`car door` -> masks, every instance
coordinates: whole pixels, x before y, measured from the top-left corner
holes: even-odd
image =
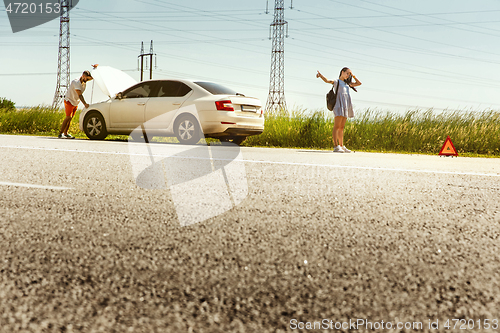
[[[121,95],[121,99],[117,98],[112,101],[110,108],[110,127],[112,128],[133,129],[142,125],[145,121],[145,114],[146,106],[154,89],[156,82],[151,81],[149,82],[142,82],[126,90]]]
[[[176,113],[176,112],[190,96],[192,92],[191,88],[180,81],[166,80],[164,81],[158,81],[155,96],[150,98],[146,106],[146,120],[149,128],[154,129],[167,129]]]

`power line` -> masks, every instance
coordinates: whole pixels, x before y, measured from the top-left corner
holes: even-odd
[[[419,52],[439,54],[443,56],[454,57],[459,58],[463,58],[471,60],[484,61],[489,61],[487,60],[482,60],[475,58],[471,57],[467,57],[459,55],[441,52],[435,52],[423,49],[420,49]],[[322,28],[327,29],[327,28],[316,25],[313,25],[319,28]],[[490,62],[494,63],[498,63],[500,62],[492,61]],[[188,43],[185,41],[181,42],[178,43]],[[138,1],[141,2],[147,3],[149,2],[142,1]],[[184,8],[188,8],[190,7],[182,6]],[[308,13],[314,15],[319,15],[312,13]],[[193,40],[194,43],[197,40]],[[161,7],[166,7],[162,5]],[[195,9],[191,10],[194,11],[194,10]],[[161,5],[156,5],[159,6]]]
[[[398,15],[378,10],[368,8],[354,5],[350,3],[341,2],[342,4],[353,7],[373,11],[375,12],[387,14],[392,17],[398,17]],[[368,1],[363,1],[372,4],[399,10],[405,12],[412,14],[410,15],[423,16],[429,16],[429,14],[424,14],[398,9],[394,7],[372,3]],[[468,50],[477,51],[477,50],[449,44],[442,44],[445,45]],[[484,33],[462,28],[453,27],[457,29],[475,33],[486,34]],[[404,17],[419,22],[424,22],[428,23],[428,22],[417,19],[410,16]],[[339,1],[335,0],[328,0],[331,2],[335,2],[340,3]],[[436,42],[430,40],[420,39],[425,41]],[[460,23],[459,22],[448,20],[447,21],[451,22]],[[412,36],[404,35],[410,38],[415,38]],[[497,37],[499,35],[492,35]],[[388,31],[380,30],[386,32]],[[359,0],[362,1],[364,0]],[[403,17],[405,16],[400,16]],[[377,28],[372,28],[375,29]],[[492,34],[487,34],[490,35]]]
[[[227,11],[227,9],[225,10],[213,12],[212,11],[202,10],[198,8],[194,8],[182,5],[172,3],[161,0],[161,1],[156,0],[155,3],[148,2],[144,0],[135,0],[136,2],[143,3],[156,6],[163,8],[167,8],[177,10],[183,12],[190,13],[194,13],[199,16],[215,18],[220,21],[221,17],[221,12]],[[245,24],[255,26],[261,26],[255,24],[255,20],[245,19],[235,19],[228,15],[223,15],[223,22],[234,22],[240,24]]]
[[[364,0],[360,0],[360,1],[374,5],[386,8],[394,9],[397,10],[414,15],[424,16],[433,18],[437,14],[424,14],[406,10],[386,5],[375,3],[368,1]],[[457,27],[452,27],[459,30],[461,30],[476,33],[489,35],[497,37],[500,37],[499,35],[493,34],[489,34],[484,32],[472,31],[474,30],[465,29]],[[456,24],[461,24],[461,22],[454,21],[452,20],[440,18],[440,20],[442,20],[450,22]],[[493,10],[489,12],[495,12],[500,10]],[[477,27],[481,29],[485,29],[487,28],[481,27]],[[495,29],[494,31],[500,31]],[[486,29],[489,30],[494,30],[492,29]]]
[[[356,26],[328,28],[331,30],[337,30],[337,31],[357,29],[364,29],[387,28],[408,28],[419,27],[442,26],[465,25],[477,24],[480,23],[484,24],[491,23],[500,23],[500,20],[495,20],[491,21],[485,21],[463,22],[437,23],[428,22],[420,24],[401,24],[397,25],[367,26]],[[312,20],[317,21],[316,19],[293,19],[293,21],[301,22],[306,21]],[[299,30],[323,30],[325,27],[317,27],[319,28],[301,29]],[[500,35],[496,35],[490,34],[496,37],[500,37]],[[325,19],[330,19],[328,18],[322,18]]]
[[[221,42],[229,41],[231,40],[221,40]],[[118,45],[116,42],[112,44],[117,45]],[[191,41],[194,42],[198,42],[195,40]],[[186,43],[186,41],[182,42],[180,43]]]
[[[411,39],[433,43],[442,46],[448,46],[465,50],[470,51],[485,53],[491,54],[496,56],[500,56],[500,54],[484,51],[480,51],[476,49],[460,46],[450,44],[436,41],[423,38],[411,36],[404,34],[392,31],[388,31],[378,28],[370,27],[363,25],[357,24],[353,24],[356,26],[372,30],[380,31],[386,33],[395,35]],[[488,60],[452,54],[440,52],[448,56],[453,56],[466,59],[479,61],[496,64],[500,64],[500,61]],[[345,23],[352,26],[352,23],[348,21],[342,19],[338,19],[339,22]],[[326,16],[318,14],[306,12],[301,10],[303,12],[320,17],[326,17]],[[346,5],[356,7],[360,7],[351,4],[343,3]],[[323,27],[327,30],[329,28]],[[320,27],[322,26],[314,25]],[[313,25],[309,23],[307,24]],[[329,0],[334,1],[336,0]]]
[[[387,91],[371,88],[372,91],[376,91],[393,95],[403,95],[417,97],[425,97],[437,100],[454,101],[475,104],[480,104],[500,106],[500,104],[480,102],[476,101],[469,101],[452,99],[430,96],[414,94],[396,91]],[[185,72],[176,72],[159,68],[158,67],[156,76],[185,79],[189,77]],[[247,87],[264,91],[266,91],[266,87],[228,80],[222,80],[220,79],[216,82],[242,87]],[[0,76],[53,76],[56,72],[49,72],[45,73],[41,72],[37,73],[34,72],[30,73],[6,73],[0,74]],[[398,104],[368,100],[357,99],[358,102],[387,105],[392,106],[415,107],[415,105]],[[311,93],[293,90],[287,90],[288,92],[293,94],[307,96],[324,97],[324,94]],[[211,81],[213,78],[197,75],[196,75],[196,79]],[[136,72],[138,69],[121,69],[121,71],[128,72]],[[79,74],[81,72],[71,72],[71,75]],[[316,82],[316,80],[311,79],[306,81]],[[432,107],[424,107],[428,109]],[[438,107],[433,109],[439,109]],[[304,81],[303,77],[301,80]]]
[[[388,65],[381,63],[374,62],[373,60],[368,61],[361,59],[361,61],[367,63],[385,68],[389,68],[393,69],[402,70],[409,72],[435,76],[439,73],[439,79],[445,81],[443,78],[449,78],[459,80],[462,82],[462,85],[466,85],[471,84],[465,81],[463,76],[442,70],[423,66],[416,65],[409,63],[393,60],[389,60],[393,63],[396,63],[407,66],[415,67],[421,69],[411,69],[407,67],[399,67],[392,65]],[[475,83],[475,85],[487,87],[492,87],[492,82],[500,83],[500,81],[496,80],[491,80],[490,83],[483,82],[479,82]],[[324,47],[324,44],[311,42],[310,40],[305,40],[294,38],[294,40],[300,41],[300,42]],[[326,51],[320,50],[319,52],[331,55],[335,53],[332,51]],[[386,60],[386,59],[372,55],[369,55],[370,59],[374,58],[377,59]],[[360,58],[354,56],[350,56],[350,59],[355,60]],[[294,45],[298,47],[307,48],[301,45]],[[444,73],[452,73],[450,74],[446,74]],[[293,43],[293,41],[289,43]]]
[[[241,43],[237,44],[238,39],[228,38],[218,38],[205,33],[206,41],[199,37],[198,38],[189,36],[185,37],[186,32],[195,33],[197,36],[201,36],[193,30],[189,31],[185,29],[174,30],[176,35],[171,35],[178,37],[180,40],[165,41],[165,43],[175,44],[174,43],[180,44],[189,43],[228,43],[228,45],[237,45],[238,49],[246,52],[265,53],[257,51],[260,49],[264,49],[264,46],[258,45],[249,46],[241,45]],[[161,31],[173,31],[173,29],[160,24],[149,25],[149,28],[144,29],[143,25],[148,23],[143,21],[142,17],[127,25],[124,23],[130,23],[129,19],[122,16],[118,16],[114,18],[95,12],[93,13],[102,15],[96,16],[92,16],[91,19],[88,15],[85,19],[87,23],[89,19],[102,22],[110,20],[109,24],[116,25],[123,27],[127,27],[133,30],[149,31],[151,32],[158,33]],[[244,68],[237,66],[227,66],[224,64],[216,63],[205,61],[199,61],[199,58],[188,58],[184,56],[177,56],[166,53],[160,53],[164,56],[173,58],[185,61],[203,63],[211,66],[215,66],[223,68],[235,69],[241,71],[245,71],[264,75],[265,71],[256,71],[251,68]],[[82,41],[84,41],[89,44],[98,44],[101,46],[121,47],[121,49],[135,52],[135,48],[128,47],[128,42],[104,41],[105,40],[97,41],[93,38],[88,38],[76,35],[75,39]],[[255,30],[256,26],[260,31],[260,29],[264,30],[265,27],[259,23],[263,20],[253,20],[254,16],[249,17],[249,19],[245,19],[246,15],[242,15],[235,19],[229,20],[232,22],[245,25],[250,26]],[[307,45],[319,45],[318,43],[314,44],[305,44],[311,42],[313,36],[321,36],[318,34],[297,31],[297,35],[305,36],[305,38],[299,38],[300,44],[296,46],[302,48],[308,48]],[[221,20],[220,12],[212,11],[198,11],[198,14],[197,14],[196,9],[192,9],[193,16],[194,15],[199,15],[208,19]],[[425,54],[431,53],[425,49],[419,49],[415,48],[411,51],[412,46],[401,46],[398,50],[404,51],[417,52],[421,52]],[[378,67],[382,65],[378,65],[376,60],[375,62],[371,55],[360,55],[360,59],[369,64],[374,64]],[[422,66],[420,67],[424,70],[415,72],[426,75],[435,74],[436,69]],[[304,61],[310,61],[313,59],[322,59],[321,55],[310,51],[307,58],[301,59]],[[383,65],[386,67],[400,70],[404,70],[407,72],[411,72],[406,65],[397,66]],[[398,49],[398,46],[395,44],[390,45],[388,41],[384,41],[385,46],[382,48],[391,49]],[[463,77],[453,73],[453,79],[460,80],[462,85],[467,85]],[[292,21],[301,22],[306,22],[310,19],[299,18]],[[302,78],[287,76],[287,78],[298,80],[298,79],[305,80]],[[171,4],[171,6],[176,6],[179,8],[189,8],[189,7]],[[296,57],[294,58],[287,55],[287,59],[299,59],[302,57]],[[410,17],[413,15],[398,15],[398,17]],[[388,94],[400,94],[392,91],[387,91]],[[491,87],[491,83],[484,83],[485,86]],[[387,58],[379,58],[380,60],[389,61]],[[294,94],[301,93],[298,92],[287,90]],[[441,77],[441,73],[445,73],[439,68],[440,76]],[[210,30],[205,29],[200,32],[206,32]],[[319,29],[325,29],[327,28],[318,26]],[[256,38],[255,41],[262,40],[261,38]],[[444,55],[434,54],[437,56],[446,56]],[[414,17],[417,17],[421,15],[415,14]],[[323,19],[331,19],[330,17],[326,17]],[[73,44],[76,45],[87,45],[85,44]],[[407,64],[413,66],[414,64],[409,63]],[[236,31],[231,28],[231,32]],[[322,54],[327,54],[327,52],[322,52]],[[319,20],[324,18],[315,18]],[[181,32],[184,36],[179,35]],[[232,81],[226,81],[228,82],[235,83]],[[177,11],[181,12],[184,10],[179,10]],[[373,45],[377,47],[381,45]],[[316,95],[320,97],[324,95]],[[246,40],[251,42],[251,39]],[[159,42],[154,42],[158,45]],[[369,29],[372,27],[366,27]],[[365,42],[369,44],[369,41]],[[391,15],[385,16],[390,17]],[[377,62],[380,64],[381,61]],[[325,55],[324,59],[326,59]]]
[[[434,73],[432,69],[428,71],[421,71],[421,73],[426,74],[432,74]],[[460,84],[464,85],[462,84],[463,81],[461,76],[456,78],[460,80]],[[290,78],[295,79],[303,80],[303,78],[290,77]],[[190,7],[182,6],[184,8],[188,8]],[[393,67],[400,70],[401,68]],[[410,64],[406,64],[405,62],[405,65],[412,65]],[[403,69],[407,69],[408,68],[403,68]],[[193,11],[196,9],[192,9]],[[302,42],[306,42],[308,41],[304,41]],[[140,1],[143,2],[145,1]],[[487,85],[490,86],[492,85]],[[424,68],[423,66],[422,68]],[[419,79],[421,79],[420,77]]]
[[[423,72],[423,74],[432,74],[432,72],[426,71],[428,72]],[[183,8],[187,8],[189,7],[183,6]],[[462,81],[460,76],[460,82],[464,81],[463,80]],[[212,14],[206,14],[210,16]],[[405,69],[407,70],[407,67],[405,68],[402,69]],[[251,50],[254,52],[255,52],[255,50]],[[169,56],[171,55],[167,55],[165,56]],[[182,60],[186,60],[188,59],[184,59]],[[397,68],[397,69],[401,69],[401,68]],[[238,69],[241,70],[241,69],[242,68]],[[457,79],[459,79],[458,76]],[[210,64],[213,65],[215,64]],[[297,78],[292,78],[295,79]],[[299,79],[301,79],[300,77]]]
[[[161,28],[175,32],[177,34],[168,34],[170,35],[179,38],[179,33],[186,33],[186,32],[190,35],[194,35],[199,38],[200,37],[214,38],[211,36],[206,34],[202,34],[198,32],[197,33],[174,28],[167,27],[149,22],[143,22],[133,19],[128,19],[127,22],[131,21],[135,23],[139,23],[141,30],[151,31],[156,33],[159,30],[156,28]],[[116,16],[111,14],[105,13],[100,13],[96,11],[84,9],[83,10],[107,16],[108,17],[114,17]],[[110,23],[118,24],[137,29],[138,27],[131,26],[130,24],[119,23],[110,21]],[[156,29],[145,29],[144,26],[145,24],[153,27]],[[196,39],[189,37],[184,36],[183,39],[188,39],[192,41],[196,41]],[[232,41],[225,38],[221,38],[218,40],[225,41]],[[143,1],[138,1],[141,2]],[[165,6],[160,6],[163,7]]]
[[[121,45],[125,45],[127,43],[123,43],[113,42],[112,45],[117,46]],[[100,44],[103,45],[109,46],[109,42],[104,42],[104,41]],[[227,39],[223,40],[220,40],[220,42],[224,42],[228,41],[232,42],[232,40],[228,40]],[[97,41],[94,39],[87,39],[93,43],[94,43]],[[190,42],[199,42],[196,40],[194,40]],[[256,51],[254,50],[248,50],[254,52]],[[183,41],[186,43],[187,43],[187,41]],[[179,42],[182,43],[184,42]],[[323,26],[322,28],[324,28]]]
[[[1,73],[0,76],[50,76],[48,75],[52,76],[58,73],[54,72],[32,72],[30,73]],[[77,71],[73,71],[69,74],[72,75],[81,74],[81,71],[75,72]],[[136,69],[128,69],[124,70],[120,70],[126,72],[137,71]]]

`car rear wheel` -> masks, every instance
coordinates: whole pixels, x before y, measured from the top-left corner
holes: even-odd
[[[93,112],[86,116],[83,125],[84,131],[87,136],[90,140],[104,140],[107,136],[107,131],[105,122],[103,116],[97,112]]]
[[[182,115],[176,120],[174,132],[178,140],[182,144],[196,144],[201,138],[201,132],[200,127],[196,119],[191,115]]]

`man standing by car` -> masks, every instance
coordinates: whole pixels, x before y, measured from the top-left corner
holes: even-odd
[[[89,104],[84,100],[83,93],[86,88],[86,82],[87,82],[93,79],[89,71],[85,70],[79,79],[76,79],[72,81],[67,91],[64,102],[65,108],[66,117],[63,122],[60,131],[58,138],[68,139],[75,139],[72,135],[68,133],[71,121],[75,114],[78,107],[80,101],[84,104],[85,108],[89,108]]]

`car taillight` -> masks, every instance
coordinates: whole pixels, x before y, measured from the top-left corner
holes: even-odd
[[[232,103],[231,100],[225,100],[221,101],[217,101],[215,102],[216,106],[216,109],[220,111],[234,111],[234,108]]]

